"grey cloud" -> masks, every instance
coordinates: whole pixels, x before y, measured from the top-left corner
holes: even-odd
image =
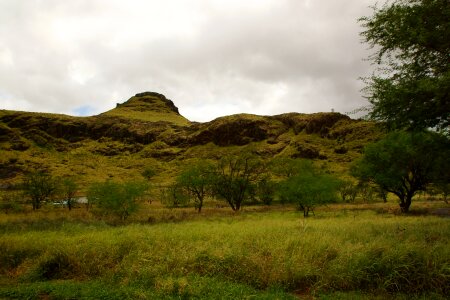
[[[269,9],[256,9],[257,1],[246,4],[245,8],[221,8],[218,1],[193,1],[192,9],[181,4],[182,13],[202,16],[193,28],[193,33],[184,35],[165,33],[165,23],[160,24],[158,37],[147,37],[145,26],[149,26],[146,19],[128,20],[126,14],[119,21],[121,1],[85,1],[70,2],[54,1],[10,1],[0,3],[0,17],[4,26],[0,27],[0,56],[4,48],[13,53],[13,68],[0,65],[0,108],[73,113],[89,106],[95,114],[101,112],[141,91],[151,90],[167,94],[189,119],[204,121],[228,113],[248,112],[268,115],[292,111],[307,112],[335,110],[345,112],[366,104],[360,93],[362,84],[357,78],[368,73],[371,67],[363,60],[369,53],[360,42],[357,18],[371,12],[368,8],[374,1],[349,0],[345,1],[319,0],[310,1],[288,0],[275,1]],[[76,25],[95,24],[93,31],[101,34],[85,33],[75,34],[74,40],[59,41],[50,31],[55,29],[53,20],[65,17]],[[133,28],[142,28],[142,33],[130,32],[130,45],[117,43],[114,31],[128,23],[133,22]],[[129,1],[137,9],[147,1]],[[17,104],[2,99],[2,95],[9,95]],[[105,22],[95,23],[96,18]],[[177,22],[173,19],[166,22]]]

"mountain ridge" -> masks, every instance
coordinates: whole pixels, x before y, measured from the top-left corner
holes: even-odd
[[[57,114],[23,112],[0,110],[0,165],[4,170],[0,175],[0,186],[2,181],[13,182],[19,180],[28,169],[45,168],[63,176],[78,175],[86,175],[88,180],[125,176],[138,177],[145,165],[155,165],[160,171],[163,180],[170,180],[181,166],[195,159],[217,159],[226,154],[239,153],[244,150],[249,150],[265,159],[281,156],[305,158],[334,165],[336,170],[344,175],[350,162],[358,156],[366,143],[378,139],[381,134],[375,123],[361,120],[355,120],[339,113],[316,113],[312,114],[288,113],[271,116],[263,116],[248,114],[238,114],[220,117],[208,122],[192,122],[181,116],[178,109],[173,102],[160,93],[145,92],[137,94],[115,108],[95,116],[79,117]],[[92,163],[86,168],[88,161]],[[78,159],[84,156],[84,161]]]

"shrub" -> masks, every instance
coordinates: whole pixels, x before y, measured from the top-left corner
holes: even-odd
[[[139,207],[139,200],[145,193],[148,188],[147,183],[137,182],[131,182],[119,183],[109,180],[102,183],[95,183],[91,185],[88,191],[88,201],[96,206],[97,213],[98,212],[105,215],[111,214],[123,220],[127,219],[129,215],[137,211]]]
[[[322,204],[336,202],[337,200],[337,194],[340,183],[341,184],[339,180],[332,176],[327,174],[320,174],[313,168],[311,163],[311,169],[305,169],[300,173],[280,183],[278,191],[280,197],[283,202],[289,202],[298,204],[299,209],[303,211],[304,217],[308,216],[310,211],[313,211],[314,206]]]

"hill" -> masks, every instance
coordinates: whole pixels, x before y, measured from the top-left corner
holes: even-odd
[[[178,109],[172,101],[167,99],[164,95],[152,92],[145,92],[136,95],[111,110],[96,116],[86,117],[77,117],[64,115],[0,110],[0,186],[5,188],[19,181],[25,172],[32,169],[44,169],[58,176],[78,176],[80,181],[87,182],[102,180],[107,178],[126,179],[141,178],[140,173],[149,166],[158,171],[157,178],[162,183],[170,181],[183,166],[196,159],[218,159],[226,154],[250,151],[266,159],[281,156],[308,158],[340,175],[345,176],[350,162],[359,156],[364,145],[379,138],[381,132],[373,123],[361,120],[354,120],[345,115],[337,113],[319,113],[311,114],[289,113],[272,116],[262,116],[247,114],[241,114],[222,117],[206,123],[191,122],[179,114]]]

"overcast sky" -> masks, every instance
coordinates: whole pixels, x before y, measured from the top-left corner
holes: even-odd
[[[120,0],[0,0],[0,109],[51,112],[75,115],[93,115],[109,110],[138,92],[153,91],[164,94],[178,106],[181,114],[193,121],[208,121],[220,116],[243,112],[265,115],[271,115],[288,112],[350,111],[367,104],[360,91],[364,84],[357,78],[371,73],[371,66],[365,59],[370,53],[367,45],[361,43],[359,17],[370,14],[374,0]]]

